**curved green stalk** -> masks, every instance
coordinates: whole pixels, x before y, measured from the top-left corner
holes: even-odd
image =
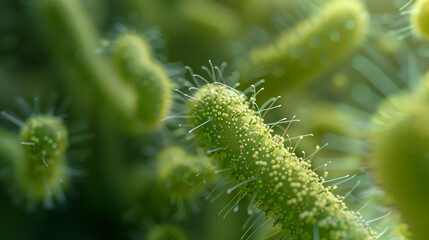
[[[136,111],[129,119],[130,126],[127,128],[139,130],[139,129],[154,130],[161,124],[162,120],[169,112],[171,105],[172,85],[166,72],[160,64],[152,58],[149,45],[140,37],[134,34],[127,34],[119,36],[115,43],[113,58],[116,67],[121,74],[123,81],[133,87],[137,97]]]
[[[199,142],[206,150],[219,149],[212,154],[218,160],[219,168],[229,169],[230,175],[237,183],[236,187],[230,188],[228,192],[234,191],[238,186],[244,195],[256,193],[255,204],[293,237],[299,239],[313,239],[313,234],[322,239],[375,239],[375,234],[366,224],[357,213],[347,210],[343,201],[330,192],[329,188],[323,186],[323,179],[310,169],[310,164],[303,159],[296,157],[292,149],[283,147],[284,138],[278,135],[272,136],[273,130],[266,125],[261,117],[249,107],[249,102],[245,101],[245,96],[235,90],[220,84],[211,84],[201,87],[194,95],[188,106],[190,114],[196,118],[192,123]]]

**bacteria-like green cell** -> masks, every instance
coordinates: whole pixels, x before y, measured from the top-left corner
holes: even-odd
[[[429,1],[427,0],[417,0],[416,4],[414,5],[413,12],[411,16],[411,24],[414,26],[417,33],[420,37],[427,39],[429,39]]]
[[[68,178],[66,172],[66,151],[68,147],[68,132],[61,119],[50,115],[37,115],[29,118],[21,129],[20,133],[23,152],[22,158],[15,159],[14,164],[14,178],[21,193],[25,197],[31,202],[43,202],[49,207],[53,199],[63,200],[63,191],[68,183]]]
[[[309,162],[295,156],[295,154],[290,152],[292,149],[284,147],[282,136],[272,134],[273,130],[266,125],[263,120],[250,106],[241,93],[224,85],[215,83],[206,85],[200,88],[194,95],[188,106],[190,114],[195,117],[192,123],[194,127],[192,131],[197,135],[198,142],[207,150],[217,149],[213,154],[216,159],[220,169],[228,169],[229,176],[233,178],[237,185],[231,188],[227,192],[237,191],[243,195],[255,195],[255,204],[269,216],[295,239],[321,239],[375,239],[375,234],[360,217],[358,213],[347,210],[343,200],[331,193],[329,189],[323,186],[323,179],[310,169]]]
[[[116,41],[113,58],[114,58],[115,65],[121,74],[123,79],[127,84],[132,85],[137,96],[136,111],[129,121],[135,126],[128,126],[133,129],[147,129],[154,130],[160,125],[161,119],[165,117],[170,109],[171,103],[172,86],[168,77],[162,66],[152,58],[148,44],[139,36],[132,34],[121,35]]]
[[[265,78],[270,85],[275,86],[278,91],[283,88],[290,88],[294,86],[308,82],[318,77],[329,69],[349,54],[365,41],[368,25],[368,16],[365,7],[358,1],[337,1],[327,3],[321,12],[297,24],[294,28],[283,33],[272,43],[254,48],[249,54],[248,59],[238,64],[241,68],[243,73],[242,81],[251,81],[258,78]]]
[[[210,160],[208,157],[188,154],[184,149],[176,146],[168,147],[162,150],[159,155],[157,160],[159,165],[159,180],[162,186],[165,186],[168,190],[169,194],[175,199],[189,200],[201,194],[201,191],[207,188],[213,182],[214,178],[213,168],[206,168],[210,165]],[[202,178],[204,173],[204,182]]]

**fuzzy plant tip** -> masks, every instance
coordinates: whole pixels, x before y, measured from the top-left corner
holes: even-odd
[[[68,183],[66,155],[68,147],[68,132],[61,118],[50,115],[35,115],[26,120],[25,124],[21,129],[21,141],[23,152],[23,159],[15,161],[15,177],[17,184],[23,195],[27,197],[30,202],[44,202],[45,207],[52,208],[54,199],[61,201],[65,200],[63,191]]]

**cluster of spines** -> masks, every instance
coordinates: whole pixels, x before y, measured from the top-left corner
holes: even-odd
[[[312,239],[316,231],[318,239],[374,239],[376,236],[357,212],[347,211],[344,203],[341,198],[333,195],[328,188],[323,186],[323,179],[311,170],[309,162],[297,157],[283,145],[284,138],[278,135],[272,136],[273,130],[266,125],[263,120],[249,105],[244,96],[236,90],[219,83],[204,85],[193,96],[188,105],[190,114],[195,117],[192,123],[199,143],[207,149],[220,149],[214,152],[214,156],[218,161],[218,168],[228,169],[231,177],[239,184],[235,188],[231,188],[229,192],[235,191],[236,188],[241,187],[237,195],[255,195],[255,203],[278,224],[294,238],[305,239]]]

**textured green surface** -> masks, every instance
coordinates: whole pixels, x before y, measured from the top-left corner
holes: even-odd
[[[295,238],[300,239],[313,239],[313,229],[318,229],[320,239],[372,239],[376,236],[366,225],[364,221],[359,218],[359,214],[347,210],[345,205],[341,199],[333,195],[322,183],[323,179],[311,170],[309,162],[295,156],[289,148],[285,148],[283,144],[284,139],[278,135],[272,135],[272,131],[255,112],[250,108],[243,95],[222,85],[211,84],[202,87],[194,96],[197,100],[191,100],[188,105],[190,114],[196,116],[193,127],[201,126],[195,130],[199,142],[208,150],[222,148],[213,155],[219,160],[219,167],[229,169],[231,176],[237,183],[245,183],[241,191],[247,194],[256,194],[256,204],[279,224]]]

